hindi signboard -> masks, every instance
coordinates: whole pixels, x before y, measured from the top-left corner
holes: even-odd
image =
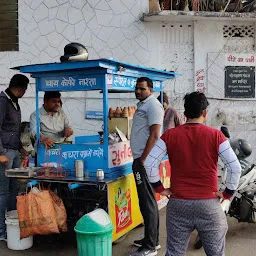
[[[71,75],[66,75],[64,76],[59,76],[43,77],[39,78],[40,84],[39,82],[39,87],[38,89],[42,91],[52,91],[56,90],[63,91],[63,90],[68,91],[82,91],[89,90],[102,89],[104,84],[104,76],[98,75],[77,75],[69,76]]]
[[[227,66],[225,69],[225,97],[228,98],[255,98],[255,67],[249,66]]]
[[[92,119],[99,120],[103,120],[103,111],[101,111],[87,110],[85,115],[86,119]]]
[[[129,91],[129,90],[133,91],[135,90],[136,82],[137,78],[134,77],[122,76],[114,74],[115,75],[109,74],[108,73],[107,84],[109,89],[125,90]],[[153,81],[153,91],[157,92],[161,91],[161,81]]]

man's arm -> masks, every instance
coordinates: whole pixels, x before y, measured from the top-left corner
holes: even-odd
[[[67,116],[63,110],[62,111],[62,112],[64,120],[64,127],[67,128],[72,128],[71,124]]]
[[[68,138],[69,137],[73,134],[73,130],[71,124],[69,120],[63,110],[64,122],[64,137]]]
[[[147,174],[147,175],[152,186],[156,192],[161,194],[162,195],[167,195],[171,194],[169,188],[164,188],[160,179],[159,172],[159,168],[163,158],[167,155],[167,150],[165,142],[160,138],[155,144],[153,148],[148,155],[144,163],[144,166],[146,170]]]
[[[174,117],[174,121],[175,127],[180,126],[178,125],[182,125],[182,122],[179,114],[175,109]]]
[[[33,139],[35,138],[36,134],[36,114],[34,111],[30,116],[30,134]]]
[[[0,99],[0,132],[2,131],[2,127],[4,119],[6,112],[6,107],[7,103],[6,101],[2,96]],[[3,147],[1,137],[0,140],[0,155],[3,155],[4,153],[4,149]]]
[[[140,159],[141,163],[144,163],[149,153],[152,149],[159,138],[160,137],[161,129],[161,125],[157,124],[153,124],[155,125],[150,126],[150,135],[148,139],[144,150]]]
[[[1,132],[4,119],[6,111],[6,103],[7,103],[2,97],[0,100],[0,132]],[[4,154],[4,149],[3,147],[1,137],[0,140],[0,163],[6,164],[8,163],[8,159]]]
[[[30,132],[31,136],[35,141],[36,139],[36,134],[37,130],[36,125],[36,112],[33,112],[30,116]],[[48,147],[52,147],[53,146],[55,142],[50,138],[48,138],[44,136],[41,133],[40,135],[40,139],[39,137],[40,142],[42,142],[48,149]]]
[[[148,109],[147,117],[148,121],[149,129],[150,134],[143,152],[140,159],[141,163],[144,163],[145,160],[155,144],[159,138],[161,133],[161,129],[163,124],[164,112],[162,105],[158,104],[152,106],[149,111]]]
[[[236,190],[238,186],[241,174],[241,166],[238,160],[236,155],[230,145],[229,141],[227,140],[223,142],[222,142],[219,147],[219,155],[225,166],[227,170],[226,184],[226,188],[222,194],[224,199],[230,199]]]
[[[181,122],[178,115],[177,111],[173,108],[172,107],[168,107],[165,111],[164,122],[164,129],[167,130],[178,126],[182,123]]]

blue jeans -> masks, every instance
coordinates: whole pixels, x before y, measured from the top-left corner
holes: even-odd
[[[19,188],[19,184],[17,180],[13,178],[9,178],[5,176],[5,170],[7,169],[16,168],[20,167],[20,158],[18,150],[9,149],[5,149],[4,155],[5,154],[8,158],[8,164],[6,165],[0,163],[0,237],[4,235],[6,231],[5,218],[6,209],[8,211],[15,210],[16,208],[16,197],[18,194]]]

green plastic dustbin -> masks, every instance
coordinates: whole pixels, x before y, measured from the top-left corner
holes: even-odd
[[[112,256],[112,235],[113,225],[109,216],[105,210],[101,209],[97,209],[80,218],[76,224],[74,229],[76,233],[78,252],[78,256]]]

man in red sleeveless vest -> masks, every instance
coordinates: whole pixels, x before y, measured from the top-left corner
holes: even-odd
[[[186,124],[168,130],[162,135],[149,154],[144,164],[150,181],[156,192],[163,193],[164,189],[159,177],[158,170],[161,161],[164,156],[168,154],[169,159],[172,171],[171,178],[171,197],[167,207],[167,251],[166,256],[185,256],[186,250],[191,232],[196,229],[198,232],[204,247],[206,254],[210,256],[224,256],[225,242],[225,236],[228,228],[226,217],[221,208],[221,204],[220,200],[226,200],[230,199],[237,188],[241,172],[241,167],[235,154],[230,146],[229,142],[220,131],[206,126],[207,108],[209,104],[204,94],[199,92],[194,92],[185,96],[184,113],[187,118]],[[227,178],[226,182],[227,186],[223,193],[218,191],[218,180],[217,169],[218,155],[222,159],[227,169]]]

